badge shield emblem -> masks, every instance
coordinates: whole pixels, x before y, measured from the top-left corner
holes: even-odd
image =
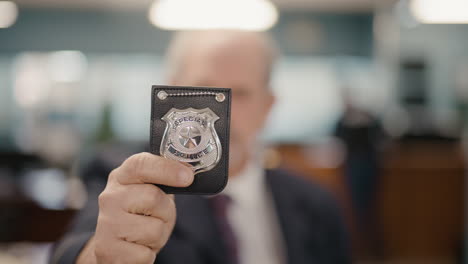
[[[216,166],[220,160],[222,151],[221,144],[215,129],[214,124],[219,118],[210,108],[199,109],[189,108],[183,110],[172,108],[160,119],[166,122],[166,128],[162,140],[160,148],[160,152],[163,157],[188,163],[192,165],[192,169],[195,174],[210,170]]]

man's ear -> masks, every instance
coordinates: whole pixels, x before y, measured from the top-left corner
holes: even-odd
[[[263,109],[263,123],[265,123],[270,113],[272,108],[276,101],[276,98],[272,92],[270,87],[267,88],[269,89],[268,91],[265,95],[265,100]]]
[[[269,92],[268,90],[266,101],[267,99],[266,106],[266,113],[264,114],[268,115],[271,111],[272,108],[276,101],[276,97],[274,95],[271,91],[271,89],[273,88],[269,87]]]
[[[262,111],[261,116],[259,116],[258,125],[258,129],[262,130],[265,126],[269,116],[272,108],[276,100],[276,98],[270,90],[268,90],[265,94],[265,96],[263,104],[260,110]]]

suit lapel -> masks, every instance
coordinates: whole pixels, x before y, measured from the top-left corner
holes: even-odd
[[[228,263],[221,237],[215,227],[216,225],[209,205],[206,198],[200,196],[182,195],[176,195],[177,213],[177,221],[173,236],[175,235],[188,243],[190,248],[194,248],[197,255],[198,261],[190,260],[190,263]],[[307,257],[311,253],[306,250],[305,244],[307,241],[307,231],[312,223],[308,223],[301,205],[301,200],[296,194],[290,192],[290,188],[285,188],[288,184],[288,178],[283,175],[278,171],[266,171],[266,182],[272,194],[274,205],[283,237],[287,262],[291,264],[300,264],[311,263],[312,260]]]
[[[304,228],[307,223],[304,223],[304,218],[298,206],[300,202],[294,194],[294,193],[289,192],[288,188],[284,188],[286,177],[282,177],[281,172],[275,171],[270,171],[266,170],[266,181],[271,191],[275,207],[283,237],[286,251],[286,255],[288,263],[293,264],[308,263],[308,259],[304,259],[306,252],[304,252]]]
[[[187,195],[176,195],[177,215],[177,222],[176,224],[177,232],[193,246],[197,247],[197,252],[201,252],[202,257],[205,261],[209,260],[209,263],[227,263],[225,251],[217,229],[215,228],[216,224],[210,207],[208,203],[207,198],[199,196]]]

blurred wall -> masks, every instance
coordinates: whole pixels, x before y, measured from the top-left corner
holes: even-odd
[[[401,26],[400,47],[401,59],[415,59],[422,60],[427,63],[427,81],[429,100],[433,113],[440,122],[448,121],[452,120],[456,104],[461,100],[468,101],[468,81],[466,77],[468,73],[468,25],[420,25],[412,27]]]
[[[21,8],[17,22],[10,28],[0,30],[0,90],[4,96],[0,96],[0,106],[3,110],[0,126],[0,135],[7,139],[2,142],[12,142],[11,137],[28,130],[23,126],[29,119],[46,121],[50,123],[70,123],[86,137],[96,129],[105,103],[111,104],[111,121],[120,139],[146,139],[149,103],[146,92],[151,84],[164,83],[164,72],[163,55],[172,33],[157,29],[148,22],[146,11],[127,11],[71,9],[33,9]],[[306,104],[312,103],[310,111],[316,118],[304,124],[305,131],[295,131],[306,137],[324,135],[340,113],[340,105],[337,90],[342,82],[349,82],[350,78],[341,80],[342,76],[372,76],[372,13],[335,14],[300,11],[281,11],[279,23],[271,30],[284,56],[275,79],[275,88],[279,95],[279,108],[275,112],[280,114],[287,110],[286,104],[299,98],[310,98]],[[25,65],[34,64],[27,69],[34,70],[47,65],[49,53],[60,50],[77,50],[83,52],[87,59],[86,73],[79,82],[71,84],[51,84],[50,94],[68,90],[68,97],[73,97],[70,111],[64,111],[53,106],[62,104],[60,100],[43,104],[47,108],[29,115],[15,103],[14,87],[19,73],[25,69]],[[284,135],[284,131],[275,128],[288,127],[286,122],[273,124],[270,130],[280,132],[266,137],[273,140],[286,140],[297,137],[294,133]],[[287,116],[295,116],[294,112],[286,111]],[[287,117],[271,119],[288,121]],[[347,72],[356,68],[358,72]],[[142,106],[136,109],[134,105]]]
[[[170,38],[170,33],[153,27],[148,21],[146,12],[128,11],[129,12],[88,10],[34,9],[20,9],[20,13],[17,23],[9,28],[0,30],[0,53],[8,53],[26,51],[42,51],[68,49],[80,50],[84,52],[150,52],[163,53]],[[324,54],[333,55],[337,54],[370,56],[372,44],[372,14],[317,14],[310,12],[290,12],[281,12],[280,22],[272,31],[278,40],[283,51],[287,54],[310,55]]]

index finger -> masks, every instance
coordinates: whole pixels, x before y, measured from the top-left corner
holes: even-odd
[[[185,187],[190,185],[193,181],[194,175],[192,170],[188,167],[179,162],[161,157],[147,152],[143,152],[132,156],[123,162],[121,166],[117,169],[117,173],[116,177],[119,183],[124,184],[131,184],[146,183],[159,184],[176,187]]]

